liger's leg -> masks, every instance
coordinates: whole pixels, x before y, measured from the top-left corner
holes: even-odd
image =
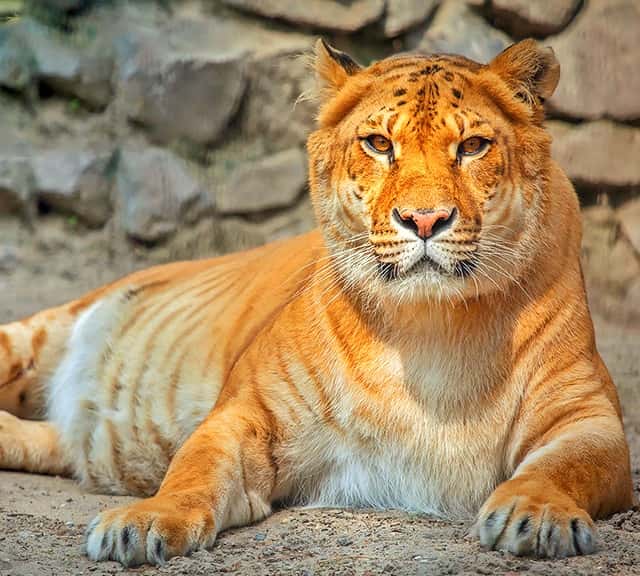
[[[74,310],[67,307],[48,310],[22,321],[0,326],[0,469],[7,469],[52,474],[66,474],[70,471],[61,449],[57,430],[49,423],[34,420],[46,417],[46,383],[50,374],[62,357],[74,317]]]
[[[66,475],[70,474],[70,468],[60,445],[58,433],[54,426],[47,422],[20,419],[5,411],[0,411],[0,469],[18,470],[37,473]]]
[[[524,415],[515,428],[512,453],[516,467],[511,479],[498,486],[481,509],[475,528],[482,544],[489,547],[505,549],[515,554],[559,557],[591,553],[596,549],[596,536],[593,520],[629,508],[632,504],[632,488],[628,450],[613,388],[602,381],[561,380],[550,383],[533,396],[525,400]]]
[[[218,533],[228,527],[248,524],[266,517],[271,511],[271,498],[276,478],[276,469],[272,454],[273,420],[257,396],[249,398],[245,395],[216,408],[212,412],[177,453],[157,494],[132,505],[104,512],[95,518],[88,527],[86,549],[89,557],[96,560],[114,559],[128,566],[146,562],[158,564],[175,555],[184,555],[196,549],[212,545]]]
[[[65,353],[67,343],[73,323],[80,307],[72,304],[66,306],[43,311],[27,319],[0,326],[0,410],[4,410],[21,418],[38,419],[46,417],[46,383]]]

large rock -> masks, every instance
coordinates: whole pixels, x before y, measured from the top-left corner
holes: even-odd
[[[311,49],[313,37],[269,30],[247,22],[215,17],[198,19],[177,18],[164,25],[156,26],[157,33],[147,33],[137,28],[130,30],[116,41],[122,90],[123,107],[130,118],[146,126],[155,140],[161,142],[184,140],[201,145],[218,141],[225,132],[244,96],[250,95],[249,111],[242,116],[254,118],[253,111],[263,120],[270,116],[286,133],[299,132],[297,119],[309,106],[294,111],[294,103],[300,94],[298,78],[310,76],[303,64],[291,58]],[[255,132],[245,134],[250,138],[257,136]],[[273,144],[278,147],[283,143],[279,141]],[[268,139],[274,135],[263,133]],[[293,119],[285,123],[285,117]],[[292,140],[288,135],[283,140]]]
[[[626,291],[632,281],[640,276],[640,265],[637,257],[628,239],[620,234],[616,212],[609,205],[590,206],[583,210],[583,228],[582,251],[585,274],[589,281],[608,290],[612,290],[622,296]]]
[[[30,219],[34,215],[35,207],[33,192],[33,175],[28,155],[20,153],[3,153],[0,157],[0,213],[16,213]]]
[[[570,178],[578,184],[602,188],[626,188],[640,186],[640,129],[624,126],[608,121],[604,120],[577,125],[554,121],[547,122],[547,127],[553,138],[552,154]]]
[[[112,151],[101,151],[97,152],[74,148],[63,148],[39,152],[32,160],[35,193],[40,201],[55,210],[74,214],[90,226],[101,226],[110,218],[112,205],[111,200],[113,157]]]
[[[314,86],[314,79],[308,68],[308,63],[302,58],[292,57],[288,52],[269,57],[255,58],[248,63],[247,70],[248,86],[239,122],[243,139],[248,143],[255,145],[263,143],[266,152],[284,149],[303,145],[314,126],[317,112],[317,102],[303,98],[305,94],[312,93]]]
[[[512,36],[519,38],[530,36],[542,37],[557,33],[567,26],[579,8],[582,0],[491,0],[490,9],[495,25],[505,30]]]
[[[111,79],[113,63],[110,51],[103,45],[96,44],[78,45],[70,45],[55,31],[29,18],[25,18],[8,28],[10,35],[15,36],[11,41],[16,45],[24,47],[24,53],[13,59],[9,58],[4,66],[10,69],[12,65],[20,71],[18,84],[25,84],[22,78],[35,79],[57,92],[78,98],[91,107],[102,108],[108,104],[112,94]]]
[[[119,222],[129,236],[141,241],[152,242],[164,239],[175,231],[180,225],[192,223],[201,217],[213,211],[213,201],[208,192],[190,172],[186,163],[167,151],[159,148],[148,148],[144,150],[125,149],[120,154],[116,178],[116,200]]]
[[[439,3],[440,0],[388,0],[387,3],[383,28],[385,36],[390,37],[395,37],[423,23]]]
[[[622,205],[618,211],[618,216],[622,231],[630,242],[639,257],[640,257],[640,199],[634,199]]]
[[[270,18],[284,20],[295,25],[349,33],[357,31],[381,18],[384,12],[385,6],[384,0],[307,0],[303,2],[299,0],[222,0],[224,4],[249,12]]]
[[[247,162],[239,165],[226,182],[222,182],[216,197],[216,205],[219,212],[224,214],[239,213],[250,213],[290,206],[296,201],[306,186],[307,178],[307,165],[305,153],[301,149],[293,148],[253,162]]]
[[[561,66],[560,83],[554,95],[548,102],[554,113],[568,116],[593,119],[607,117],[623,120],[640,119],[640,52],[637,47],[640,24],[640,2],[628,0],[600,0],[588,2],[570,26],[561,34],[544,42],[553,46]]]
[[[414,34],[410,36],[409,41],[410,47],[425,52],[442,52],[458,54],[482,63],[486,63],[513,42],[505,33],[491,27],[478,12],[476,8],[461,0],[446,0],[438,9],[433,20],[424,32],[419,35]]]
[[[638,258],[630,244],[624,237],[619,237],[611,250],[607,255],[606,264],[598,270],[602,275],[606,275],[607,282],[622,293],[626,292],[633,281],[640,277],[640,265]]]
[[[33,54],[24,38],[17,32],[19,29],[14,23],[0,27],[0,86],[18,91],[24,91],[31,85],[36,74],[36,63]]]
[[[216,57],[202,57],[174,54],[161,55],[156,52],[149,61],[146,55],[142,55],[137,66],[133,67],[131,73],[125,73],[122,79],[122,93],[128,116],[148,128],[155,140],[162,142],[185,139],[198,144],[210,144],[221,136],[238,107],[245,87],[243,60],[234,54],[221,54]]]

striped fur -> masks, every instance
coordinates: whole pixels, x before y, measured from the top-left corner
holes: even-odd
[[[265,518],[276,500],[321,505],[395,507],[462,519],[476,516],[475,531],[483,545],[541,557],[588,553],[596,547],[593,520],[632,505],[628,455],[615,388],[597,352],[579,263],[580,233],[578,201],[569,182],[550,157],[541,104],[557,84],[557,64],[551,54],[527,40],[510,48],[485,67],[455,56],[399,56],[362,69],[344,54],[319,43],[316,68],[323,95],[317,129],[309,139],[311,189],[320,229],[306,235],[218,259],[178,263],[142,271],[70,303],[0,328],[0,429],[0,467],[75,475],[89,490],[149,496],[132,505],[100,514],[87,528],[87,554],[95,560],[115,559],[125,564],[154,563],[212,544],[219,531]],[[398,221],[394,210],[454,209],[450,225],[425,242]],[[476,135],[490,143],[474,156],[460,156],[460,143]],[[393,143],[393,155],[381,155],[366,144],[372,133]],[[46,422],[24,420],[46,415]]]

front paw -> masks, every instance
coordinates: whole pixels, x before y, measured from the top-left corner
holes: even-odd
[[[91,560],[115,560],[126,566],[132,566],[145,563],[161,564],[173,556],[186,555],[197,549],[211,546],[215,540],[216,534],[212,509],[197,498],[189,498],[187,494],[179,498],[170,496],[149,498],[128,506],[105,511],[94,518],[87,528],[86,537],[86,553]]]
[[[544,483],[514,479],[504,483],[497,488],[482,507],[472,531],[475,536],[479,537],[481,545],[488,548],[506,550],[516,555],[527,555],[552,558],[594,553],[596,546],[596,531],[593,521],[587,512],[577,506],[571,498],[554,487]]]

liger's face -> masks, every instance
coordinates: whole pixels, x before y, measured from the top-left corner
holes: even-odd
[[[527,254],[539,208],[538,191],[541,185],[541,168],[548,160],[548,139],[525,104],[501,85],[494,91],[485,67],[461,58],[407,55],[382,61],[349,77],[324,107],[320,119],[328,124],[313,135],[309,144],[315,207],[331,248],[355,284],[358,275],[370,285],[405,296],[410,293],[448,296],[498,289],[515,278]],[[331,147],[331,153],[321,153],[320,147]],[[531,132],[535,137],[522,138]]]

